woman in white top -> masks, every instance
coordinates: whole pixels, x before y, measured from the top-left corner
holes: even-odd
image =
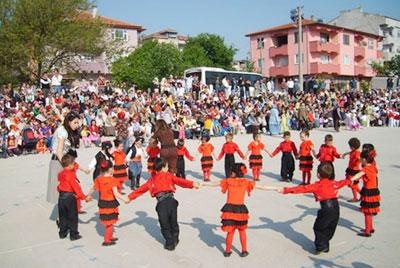
[[[66,116],[62,125],[57,128],[53,135],[52,143],[53,153],[50,161],[48,179],[46,201],[52,204],[56,204],[57,209],[57,206],[59,194],[57,190],[58,180],[58,173],[63,169],[60,162],[63,156],[69,152],[70,150],[74,150],[79,147],[79,134],[78,130],[80,117],[76,112],[69,112]],[[58,219],[58,210],[56,209],[55,208],[52,219],[56,215]]]

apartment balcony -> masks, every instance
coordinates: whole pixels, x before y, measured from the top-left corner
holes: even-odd
[[[278,66],[270,67],[270,76],[274,77],[279,76],[289,76],[289,66],[287,65],[285,66]]]
[[[311,53],[322,52],[333,53],[338,54],[339,52],[339,45],[334,43],[326,42],[328,43],[322,43],[319,41],[310,41],[309,44],[309,48]]]
[[[283,45],[279,47],[270,47],[269,50],[269,54],[270,58],[273,58],[277,56],[283,56],[288,55],[288,45]]]
[[[357,58],[365,58],[365,48],[363,47],[356,46],[354,49],[354,57]]]
[[[340,66],[338,64],[334,64],[328,63],[330,64],[315,63],[311,63],[310,66],[310,70],[312,74],[318,74],[322,73],[333,74],[339,74],[340,70]]]
[[[366,76],[366,67],[360,66],[354,66],[354,75],[357,76]]]

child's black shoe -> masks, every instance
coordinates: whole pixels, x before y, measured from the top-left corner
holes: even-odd
[[[226,252],[226,251],[223,253],[224,257],[230,257],[232,253],[233,252]]]
[[[71,236],[70,235],[70,240],[73,241],[74,241],[78,240],[82,238],[82,236],[78,234],[79,235]]]
[[[112,241],[108,242],[104,242],[103,241],[102,246],[111,246],[116,244],[116,242],[115,241]]]
[[[240,256],[241,257],[247,257],[249,254],[249,252],[245,251],[241,253]]]

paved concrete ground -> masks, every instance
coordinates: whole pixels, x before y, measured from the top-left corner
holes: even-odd
[[[75,242],[59,239],[55,222],[48,219],[53,208],[45,201],[49,155],[30,155],[0,161],[1,178],[0,201],[0,267],[225,267],[400,267],[400,230],[398,226],[400,220],[399,207],[400,181],[398,177],[400,170],[400,151],[399,141],[400,129],[373,128],[354,132],[344,131],[337,134],[327,130],[316,130],[312,132],[311,138],[319,148],[325,134],[332,133],[339,152],[347,151],[347,140],[353,136],[359,137],[361,141],[374,143],[377,149],[380,185],[382,196],[382,211],[374,220],[376,232],[372,238],[361,238],[355,234],[364,226],[363,217],[356,204],[346,203],[352,194],[348,188],[341,191],[341,219],[334,238],[331,242],[331,253],[318,256],[313,255],[313,234],[312,227],[319,206],[310,195],[292,195],[284,196],[274,192],[255,191],[247,201],[251,216],[248,232],[248,249],[250,254],[246,259],[239,258],[240,244],[237,234],[234,241],[235,252],[229,259],[222,256],[225,235],[220,229],[220,209],[227,198],[216,189],[206,188],[199,190],[178,189],[176,197],[179,202],[179,219],[181,231],[180,244],[174,252],[168,252],[163,249],[155,208],[156,201],[147,194],[128,205],[122,204],[120,208],[120,219],[115,229],[117,235],[120,239],[116,246],[105,248],[101,246],[103,227],[98,221],[96,201],[83,205],[88,213],[80,216],[79,229],[84,238]],[[285,186],[289,184],[279,182],[280,158],[265,158],[261,183]],[[200,163],[197,156],[197,162],[187,162],[188,178],[201,181]],[[80,149],[78,161],[81,165],[87,165],[97,149]],[[269,150],[273,150],[282,138],[265,136],[263,140]],[[347,160],[339,160],[335,163],[338,178],[343,178]],[[243,151],[251,139],[250,135],[234,137]],[[81,173],[79,177],[85,192],[91,187],[91,178]],[[223,161],[219,161],[214,168],[213,179],[219,179],[223,172]],[[188,141],[187,146],[192,153],[196,152],[198,141]],[[215,138],[211,141],[219,151],[223,142],[223,138]],[[292,132],[295,142],[299,144],[298,133]],[[297,184],[301,173],[296,169]]]

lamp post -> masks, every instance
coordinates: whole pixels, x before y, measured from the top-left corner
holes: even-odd
[[[299,89],[302,93],[303,89],[303,67],[302,62],[303,64],[302,49],[302,19],[303,14],[302,13],[302,8],[304,8],[299,6],[295,9],[291,10],[290,14],[292,21],[297,22],[298,26],[298,61],[299,59],[298,66],[299,85]]]

